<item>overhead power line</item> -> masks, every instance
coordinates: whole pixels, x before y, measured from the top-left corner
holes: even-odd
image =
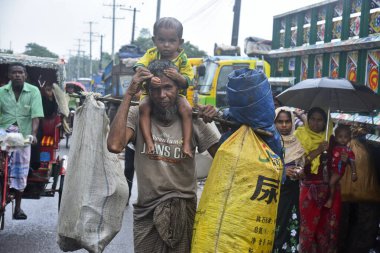
[[[125,8],[121,8],[119,9],[124,10],[133,11],[133,18],[132,29],[131,44],[133,44],[135,35],[135,30],[136,16],[136,12],[140,12],[140,10],[138,10],[135,8],[131,9]]]
[[[96,34],[94,33],[93,33],[92,29],[92,25],[95,24],[97,24],[92,21],[90,21],[85,23],[88,23],[90,27],[90,31],[88,32],[89,34],[89,44],[90,42],[89,47],[90,45],[89,52],[90,68],[90,78],[92,78],[92,41],[93,43],[92,37]]]
[[[183,20],[183,24],[184,23],[192,19],[196,19],[197,17],[201,15],[205,12],[207,11],[212,7],[219,2],[219,3],[222,1],[214,0],[209,0],[205,5],[200,7],[199,9],[192,13],[186,18]]]
[[[124,19],[124,16],[123,18],[119,18],[115,17],[116,7],[124,7],[124,5],[116,5],[115,0],[113,0],[113,4],[111,5],[105,5],[103,6],[108,6],[113,8],[113,13],[112,17],[102,17],[108,19],[112,19],[112,59],[115,63],[114,58],[114,51],[115,33],[115,20],[120,19]]]

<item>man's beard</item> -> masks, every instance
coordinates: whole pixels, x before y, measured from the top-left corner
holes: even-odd
[[[171,123],[175,118],[177,115],[178,110],[176,105],[171,106],[173,107],[167,108],[162,108],[153,105],[153,109],[152,111],[153,115],[157,120],[163,122],[161,123],[167,124]]]
[[[12,81],[12,89],[16,91],[20,91],[24,88],[23,87],[24,82],[16,81]]]

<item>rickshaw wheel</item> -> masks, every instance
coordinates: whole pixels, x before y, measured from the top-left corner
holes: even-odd
[[[5,214],[4,210],[1,210],[1,205],[0,208],[0,230],[3,230],[4,228],[4,220],[5,220],[4,218]],[[3,193],[2,194],[3,189],[3,185],[2,183],[3,177],[0,177],[0,203],[2,203],[2,199]]]
[[[58,212],[60,209],[61,199],[63,191],[64,179],[65,177],[66,176],[62,175],[60,177],[60,183],[58,193],[59,194],[58,199]]]
[[[0,203],[2,203],[3,191],[3,183],[2,183],[4,179],[3,180],[3,176],[0,176]],[[0,207],[1,209],[1,205]]]
[[[66,134],[66,145],[65,146],[67,150],[69,147],[69,139],[70,135],[68,134]]]
[[[3,230],[4,228],[4,219],[5,221],[4,217],[5,215],[3,212],[0,216],[0,230]]]

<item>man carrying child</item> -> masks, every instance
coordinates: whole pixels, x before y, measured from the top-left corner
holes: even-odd
[[[179,92],[178,82],[169,77],[167,70],[172,69],[178,71],[173,63],[167,60],[157,60],[149,64],[148,69],[139,68],[134,76],[115,117],[112,123],[107,142],[108,148],[112,153],[120,153],[129,141],[135,143],[135,166],[138,183],[138,196],[137,201],[134,205],[134,240],[135,252],[190,252],[192,233],[196,207],[196,193],[197,187],[196,182],[195,159],[183,155],[181,119],[178,114],[176,105]],[[139,126],[139,107],[130,107],[131,98],[139,91],[139,86],[146,81],[146,90],[152,103],[151,128],[154,144],[157,151],[153,154],[148,154],[142,132]],[[207,150],[213,156],[217,149],[218,138],[212,128],[199,119],[192,119],[193,132],[191,138],[190,146],[193,151],[197,146],[200,153]],[[204,114],[203,118],[209,119],[217,113],[212,106],[199,107],[200,112]],[[160,82],[152,81],[153,77],[159,78]]]
[[[194,150],[191,150],[191,146],[192,126],[191,122],[192,118],[192,108],[184,96],[189,85],[192,81],[194,76],[192,68],[183,49],[180,48],[184,41],[182,38],[183,30],[183,26],[177,19],[170,17],[165,17],[158,20],[154,25],[153,33],[154,35],[152,39],[156,47],[147,50],[144,56],[138,61],[134,67],[135,70],[142,68],[146,69],[150,62],[159,59],[168,60],[172,61],[179,70],[179,73],[173,68],[166,69],[164,74],[176,82],[180,89],[180,95],[177,99],[176,105],[182,120],[183,140],[183,153],[189,157],[193,157]],[[147,152],[150,154],[154,154],[155,150],[151,133],[151,126],[150,115],[152,111],[152,107],[151,102],[148,96],[143,96],[140,102],[140,107],[139,111],[140,115],[140,126],[147,148]],[[159,82],[160,78],[153,77],[151,82]]]

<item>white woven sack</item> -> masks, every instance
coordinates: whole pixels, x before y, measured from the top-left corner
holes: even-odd
[[[109,129],[109,121],[106,115],[104,104],[95,100],[92,95],[87,97],[83,105],[77,109],[72,137],[67,171],[65,179],[58,221],[58,244],[62,251],[72,251],[84,248],[90,252],[98,253],[103,251],[121,228],[124,210],[127,202],[128,194],[128,188],[122,167],[116,155],[107,151],[106,140]]]
[[[55,83],[53,83],[53,93],[55,97],[60,113],[66,117],[70,116],[69,115],[68,100],[67,102],[66,97],[64,91]]]

